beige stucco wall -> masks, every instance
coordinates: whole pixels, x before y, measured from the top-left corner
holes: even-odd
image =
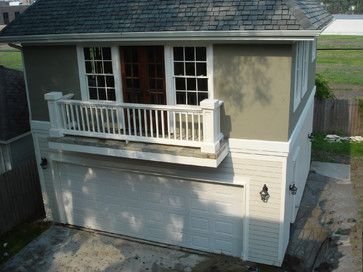
[[[224,135],[233,138],[281,141],[287,141],[289,134],[289,121],[290,99],[291,80],[292,46],[289,44],[255,44],[245,45],[238,44],[234,45],[214,45],[214,94],[216,98],[224,101],[223,111],[221,124]]]
[[[313,59],[312,61],[312,52],[311,47],[312,45],[310,44],[308,56],[308,64],[309,62],[308,69],[308,79],[307,90],[296,110],[294,112],[294,100],[293,102],[294,94],[294,89],[293,85],[294,79],[293,67],[292,66],[292,70],[291,93],[290,95],[291,97],[290,110],[289,131],[289,136],[293,132],[304,108],[305,108],[307,101],[315,85],[316,67],[316,57],[314,61]]]
[[[80,99],[80,89],[78,69],[76,50],[76,46],[24,46],[24,62],[26,73],[32,119],[37,120],[45,121],[49,120],[48,109],[46,102],[44,99],[44,94],[51,91],[61,91],[64,93],[75,93],[76,98]]]

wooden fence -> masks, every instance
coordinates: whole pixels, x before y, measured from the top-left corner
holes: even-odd
[[[329,99],[319,100],[315,99],[314,114],[313,131],[316,133],[339,134],[339,135],[352,136],[360,135],[360,122],[359,103],[359,99]]]
[[[44,218],[45,213],[44,210],[42,197],[37,167],[35,160],[31,160],[12,170],[0,175],[0,235],[8,231],[13,227],[21,223],[32,220]]]

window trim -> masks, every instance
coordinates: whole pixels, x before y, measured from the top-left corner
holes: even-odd
[[[209,44],[208,45],[204,44],[186,44],[180,45],[174,44],[170,45],[164,45],[165,70],[166,89],[167,95],[167,105],[176,105],[176,92],[175,83],[174,76],[175,78],[174,71],[174,58],[173,47],[206,47],[206,62],[207,68],[208,88],[208,99],[214,99],[213,68],[213,45]],[[187,105],[193,107],[199,107],[198,105]],[[183,103],[179,105],[184,105]]]
[[[77,55],[78,69],[80,85],[81,97],[83,101],[100,101],[108,103],[123,102],[122,92],[121,71],[120,63],[119,46],[113,46],[91,45],[77,45]],[[111,50],[112,66],[115,85],[115,95],[116,101],[90,99],[89,94],[89,90],[87,81],[86,76],[85,64],[84,51],[83,51],[85,47],[109,47]]]
[[[310,43],[307,41],[300,41],[295,43],[294,47],[294,80],[293,84],[294,90],[294,113],[299,105],[302,99],[307,92],[308,84],[308,71],[310,56],[309,58],[310,47]]]

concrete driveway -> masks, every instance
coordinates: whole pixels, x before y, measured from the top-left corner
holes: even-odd
[[[0,270],[1,272],[16,271],[84,271],[103,271],[144,272],[148,271],[155,272],[208,271],[220,272],[229,271],[248,271],[248,266],[239,259],[223,256],[207,255],[203,255],[166,248],[127,240],[117,237],[110,236],[83,230],[54,225],[33,241],[14,257],[7,262]]]

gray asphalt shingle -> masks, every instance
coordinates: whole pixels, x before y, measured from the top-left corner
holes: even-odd
[[[30,131],[29,118],[27,102],[23,72],[7,68],[0,65],[0,141],[6,141],[24,133]]]
[[[331,16],[316,0],[305,0],[299,1],[287,0],[160,0],[43,0],[39,0],[30,7],[18,18],[12,22],[1,32],[0,36],[13,36],[59,34],[93,33],[132,32],[179,31],[199,31],[260,30],[282,30],[286,29],[307,30],[321,30],[331,20]]]

